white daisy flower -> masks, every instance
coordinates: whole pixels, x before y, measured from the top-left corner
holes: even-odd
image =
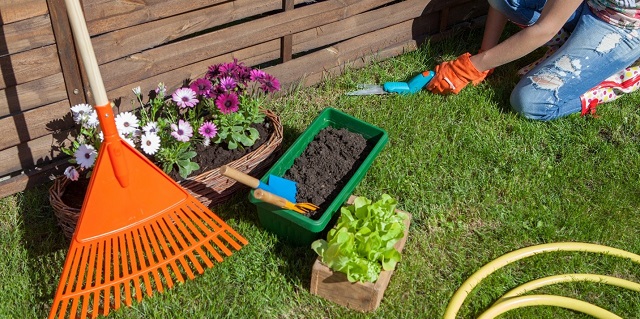
[[[72,115],[74,120],[76,124],[82,124],[87,118],[89,114],[94,109],[88,104],[79,104],[72,107],[71,108]]]
[[[99,138],[102,143],[104,140],[104,134],[101,130],[98,135],[99,135]]]
[[[142,129],[143,130],[145,134],[153,133],[157,133],[158,131],[157,123],[155,122],[150,122],[146,124]]]
[[[147,133],[141,136],[141,147],[146,154],[151,155],[155,154],[158,150],[160,146],[160,139],[158,135],[154,133]]]
[[[129,112],[124,112],[118,114],[115,119],[117,129],[124,134],[131,133],[135,131],[139,126],[137,117],[133,113]]]
[[[70,166],[65,169],[64,174],[69,180],[76,181],[79,179],[79,172],[72,166]]]
[[[140,86],[139,86],[132,88],[133,93],[137,96],[140,96],[141,94],[141,90]]]
[[[92,110],[89,114],[85,123],[84,122],[85,127],[92,128],[94,128],[98,126],[99,124],[99,120],[97,114],[98,113],[94,110]]]
[[[93,146],[85,144],[81,144],[74,154],[77,163],[83,168],[91,168],[94,164],[97,154],[97,152]]]

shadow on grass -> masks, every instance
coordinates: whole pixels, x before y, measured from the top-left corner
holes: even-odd
[[[21,220],[22,245],[28,254],[28,270],[34,296],[38,313],[46,314],[49,310],[53,295],[57,287],[60,274],[62,270],[64,258],[70,242],[63,234],[62,230],[58,225],[54,212],[49,204],[48,191],[50,182],[24,192],[24,203],[21,207],[19,212]]]

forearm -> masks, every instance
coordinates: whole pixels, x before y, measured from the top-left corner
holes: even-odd
[[[554,36],[557,30],[547,30],[543,28],[537,28],[535,25],[524,29],[510,37],[501,43],[489,49],[471,57],[471,61],[476,68],[482,72],[508,63],[516,60],[530,53],[540,47]]]
[[[497,10],[490,6],[487,16],[480,52],[486,51],[494,47],[498,44],[503,31],[507,21],[507,19],[501,12]]]

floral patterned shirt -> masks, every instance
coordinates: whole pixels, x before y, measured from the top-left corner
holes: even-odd
[[[605,21],[611,24],[616,25],[622,28],[631,29],[640,29],[640,0],[587,0],[587,3],[596,15]]]

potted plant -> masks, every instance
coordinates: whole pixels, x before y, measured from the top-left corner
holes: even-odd
[[[116,115],[116,125],[122,138],[147,156],[157,165],[205,204],[217,203],[241,186],[217,173],[217,168],[224,164],[234,166],[248,173],[259,174],[275,159],[271,156],[280,145],[282,138],[282,127],[276,115],[261,106],[268,95],[279,90],[280,85],[277,79],[261,70],[248,67],[235,60],[230,62],[210,66],[204,76],[172,92],[167,92],[166,86],[162,82],[150,93],[146,102],[139,87],[132,89],[134,96],[133,102],[140,105],[135,112],[122,112]],[[67,207],[62,197],[67,189],[73,186],[85,189],[102,139],[96,112],[89,104],[71,106],[72,119],[80,126],[78,135],[68,147],[63,147],[62,151],[70,156],[70,165],[56,181],[50,191],[52,205],[60,217],[76,219],[80,209],[77,199],[73,207]],[[221,157],[221,150],[239,156],[231,162],[213,163],[204,161],[211,152],[213,158]],[[75,220],[61,222],[68,238],[73,232]],[[81,190],[67,193],[82,193]]]
[[[307,246],[325,234],[337,217],[336,213],[347,200],[356,186],[362,179],[388,140],[386,131],[333,108],[325,108],[263,177],[261,181],[266,184],[270,175],[282,176],[299,184],[297,202],[311,202],[321,207],[312,214],[304,215],[257,200],[250,191],[249,201],[256,206],[260,225],[292,245]],[[350,161],[349,166],[337,174],[330,168],[324,169],[324,165],[333,167],[342,166],[342,161]],[[324,198],[301,198],[303,190]],[[323,178],[321,183],[314,174],[304,175],[307,173],[316,173]],[[358,151],[354,151],[353,144],[357,144]]]
[[[411,214],[396,210],[397,201],[384,193],[379,200],[374,202],[364,197],[351,197],[349,202],[353,204],[341,208],[341,214],[334,228],[329,231],[326,239],[319,239],[312,243],[311,248],[319,255],[312,269],[311,292],[333,302],[361,311],[372,311],[378,307],[397,263],[401,260],[401,252],[407,240]]]

